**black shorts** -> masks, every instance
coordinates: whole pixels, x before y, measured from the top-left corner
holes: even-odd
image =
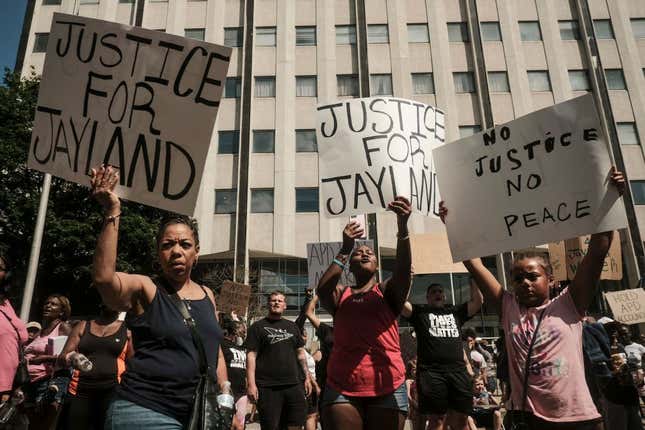
[[[318,407],[319,399],[317,394],[316,393],[315,389],[312,388],[312,392],[311,393],[307,398],[307,415],[310,415],[318,413]]]
[[[473,404],[472,383],[472,379],[465,369],[443,371],[424,369],[419,369],[417,373],[417,383],[419,412],[422,414],[444,415],[449,409],[468,415],[471,413]]]
[[[258,395],[257,408],[260,415],[260,423],[262,430],[277,430],[284,426],[303,426],[306,420],[307,406],[303,384],[295,384],[295,385],[263,387],[258,387]]]
[[[479,408],[475,407],[472,412],[471,416],[474,420],[478,428],[479,427],[486,427],[486,428],[494,426],[494,414],[499,409],[493,408]]]

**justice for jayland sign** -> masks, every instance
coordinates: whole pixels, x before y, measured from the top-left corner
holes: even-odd
[[[587,234],[624,228],[627,224],[623,203],[614,187],[608,183],[611,164],[606,142],[595,107],[592,96],[588,94],[535,112],[484,132],[435,149],[433,155],[443,196],[449,211],[446,223],[453,261],[458,261],[575,237]]]
[[[384,211],[395,196],[400,195],[409,198],[414,211],[427,215],[437,215],[439,198],[431,151],[445,141],[445,118],[443,112],[433,107],[419,102],[391,97],[374,97],[349,100],[318,106],[317,128],[321,205],[326,216],[346,216]]]
[[[103,164],[110,164],[119,168],[120,178],[116,191],[121,197],[176,212],[192,215],[194,209],[230,57],[230,48],[150,30],[83,17],[56,13],[53,18],[38,100],[27,166],[87,186],[90,168]]]

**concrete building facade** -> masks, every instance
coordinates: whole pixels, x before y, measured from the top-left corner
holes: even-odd
[[[201,226],[203,261],[233,265],[237,280],[258,283],[262,292],[279,288],[289,293],[289,302],[295,309],[307,284],[306,243],[340,240],[345,219],[329,219],[318,212],[318,158],[315,139],[315,105],[345,98],[374,95],[393,95],[437,106],[446,112],[446,134],[448,142],[592,90],[602,108],[619,163],[623,163],[632,187],[628,201],[633,229],[622,233],[625,281],[607,288],[634,287],[644,266],[641,232],[645,227],[645,2],[639,0],[185,0],[30,0],[18,62],[23,74],[41,70],[53,12],[61,11],[193,37],[234,47],[196,214]],[[390,269],[395,241],[395,221],[390,213],[371,217],[372,234],[377,233],[383,271]],[[468,293],[468,278],[461,273],[418,277],[412,296],[421,297],[429,278],[451,284],[451,301],[464,301]],[[413,233],[437,228],[436,222],[416,218],[410,222]],[[499,256],[487,260],[501,277],[508,258]]]

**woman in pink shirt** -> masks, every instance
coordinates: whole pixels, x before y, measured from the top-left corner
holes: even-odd
[[[25,325],[17,316],[10,302],[7,297],[7,293],[9,288],[9,262],[7,257],[0,253],[0,404],[8,400],[13,388],[14,377],[19,363],[19,349],[23,343],[27,341],[27,333]]]
[[[497,280],[479,259],[464,261],[464,265],[473,276],[484,296],[487,306],[498,310],[506,336],[506,348],[508,352],[511,393],[507,407],[514,419],[526,423],[528,429],[551,430],[602,430],[602,419],[593,402],[585,380],[582,344],[582,320],[596,293],[602,268],[612,240],[613,232],[592,234],[587,254],[583,259],[570,286],[554,299],[549,299],[549,291],[555,284],[552,268],[547,257],[540,254],[517,255],[511,269],[512,293],[504,290]],[[612,169],[611,180],[622,196],[625,186],[625,181],[622,173]],[[535,332],[535,339],[530,357],[527,382],[525,387],[525,369],[527,356]],[[448,211],[442,202],[440,212],[443,221],[447,217]]]

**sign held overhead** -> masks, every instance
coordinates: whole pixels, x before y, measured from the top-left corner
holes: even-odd
[[[116,192],[123,198],[189,215],[193,214],[231,52],[229,48],[160,32],[78,16],[54,13],[38,100],[27,166],[84,185],[89,184],[89,169],[102,164],[111,164],[119,169],[120,179]]]
[[[595,107],[592,95],[588,94],[535,112],[510,122],[435,149],[433,153],[443,197],[449,210],[446,222],[451,251],[455,262],[598,232],[614,230],[626,227],[627,221],[623,204],[615,187],[609,184],[611,164],[606,141]]]
[[[445,141],[445,119],[443,111],[416,101],[390,97],[369,98],[345,100],[318,106],[317,127],[321,203],[322,211],[329,217],[356,215],[384,211],[396,195],[408,197],[414,211],[427,216],[437,216],[439,199],[431,150]]]

